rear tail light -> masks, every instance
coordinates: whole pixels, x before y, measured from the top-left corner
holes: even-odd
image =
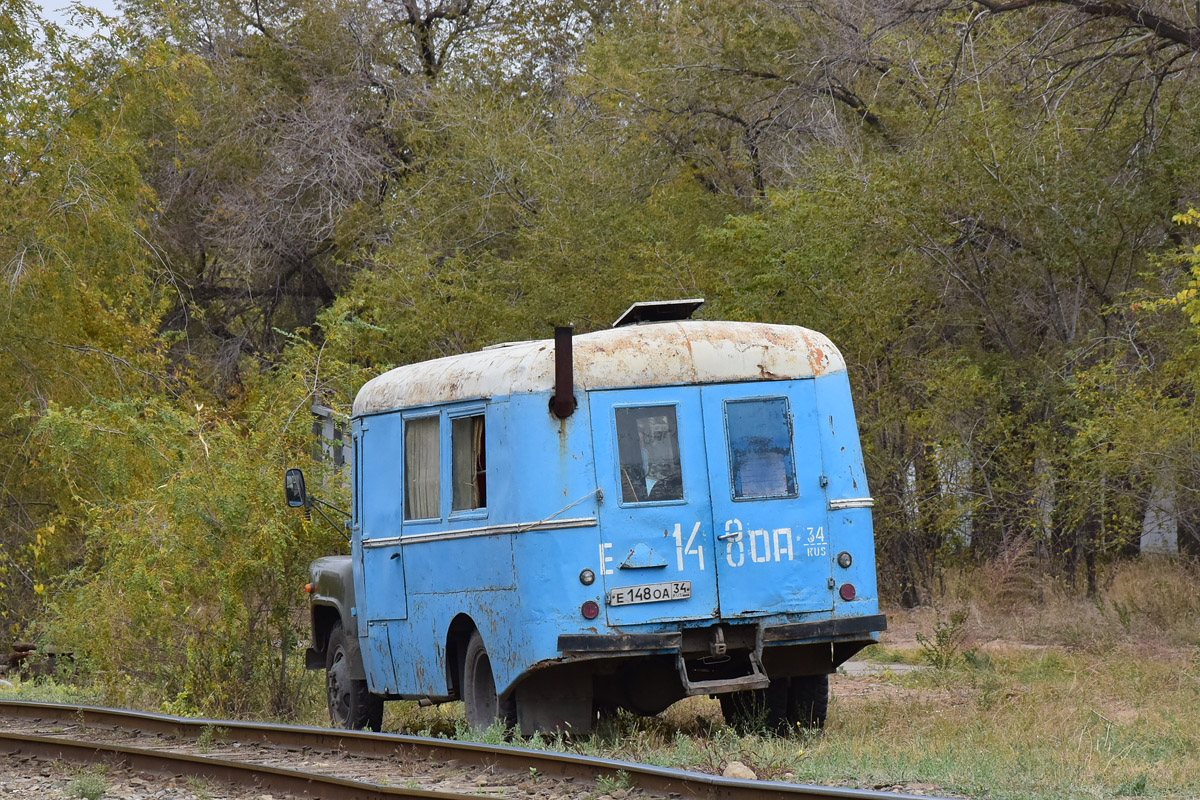
[[[581,607],[581,612],[584,617],[589,620],[595,619],[599,613],[599,606],[595,601],[589,600],[583,603]]]
[[[856,595],[855,587],[851,583],[846,583],[841,586],[839,590],[839,596],[846,601],[850,601],[854,599]]]

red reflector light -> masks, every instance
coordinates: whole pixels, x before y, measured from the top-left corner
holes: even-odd
[[[594,601],[590,600],[583,603],[581,608],[581,612],[584,617],[589,620],[595,619],[599,613],[599,605]]]
[[[839,596],[846,601],[850,601],[854,599],[856,595],[855,587],[851,584],[847,583],[841,586],[839,590]]]

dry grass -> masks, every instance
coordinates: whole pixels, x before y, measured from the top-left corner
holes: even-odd
[[[992,798],[1200,797],[1200,573],[1192,565],[1159,559],[1121,563],[1105,576],[1103,594],[1094,601],[1033,575],[1026,554],[995,567],[1005,574],[981,581],[977,575],[952,576],[946,596],[933,608],[891,612],[892,626],[873,656],[886,662],[913,663],[923,659],[918,632],[930,641],[936,628],[963,613],[964,636],[950,668],[864,677],[834,676],[829,727],[822,733],[740,738],[722,725],[716,702],[705,699],[686,700],[651,721],[621,717],[611,728],[571,747],[585,752],[716,772],[734,758],[753,767],[761,778]],[[987,593],[1003,588],[995,603]]]
[[[1094,601],[1036,575],[1020,551],[1007,561],[988,566],[994,574],[968,573],[946,577],[947,592],[934,606],[912,610],[889,609],[889,627],[880,644],[864,653],[882,671],[862,678],[840,673],[833,678],[829,725],[823,733],[798,731],[790,736],[740,736],[723,723],[717,702],[703,697],[682,701],[654,719],[622,714],[585,739],[535,738],[528,745],[719,773],[729,761],[738,760],[754,769],[760,778],[1001,800],[1035,798],[1200,797],[1200,570],[1188,563],[1148,559],[1119,564],[1103,576],[1101,596]],[[439,736],[465,736],[501,742],[502,731],[467,732],[459,704],[420,709],[415,703],[388,703],[384,730]],[[962,620],[944,669],[901,670],[929,659],[916,634],[934,642],[936,629]],[[313,707],[303,721],[324,725],[323,711]],[[321,675],[311,674],[319,691]]]
[[[1024,574],[1022,578],[1002,582],[1005,589],[997,601],[993,601],[989,593],[994,582],[987,579],[987,569],[947,576],[947,592],[933,607],[917,611],[918,624],[928,624],[920,615],[943,613],[950,609],[966,609],[970,637],[981,644],[990,641],[1019,643],[1025,645],[1057,645],[1073,649],[1105,649],[1126,641],[1152,646],[1188,647],[1200,644],[1200,569],[1188,562],[1155,557],[1117,563],[1102,578],[1100,595],[1092,601],[1056,580]],[[897,633],[903,638],[908,614],[894,610],[889,617],[900,623]]]
[[[1038,564],[1034,553],[1035,545],[1032,537],[1028,535],[1017,535],[990,560],[977,571],[978,586],[987,602],[992,607],[1009,609],[1021,605],[1038,596]]]
[[[717,702],[704,698],[687,699],[651,720],[622,715],[581,740],[535,738],[530,745],[718,773],[733,759],[752,767],[760,778],[1002,800],[1035,798],[1200,797],[1200,571],[1186,563],[1152,559],[1121,563],[1104,576],[1102,595],[1094,601],[1034,574],[1028,550],[1017,547],[1005,559],[969,574],[947,576],[947,593],[935,606],[908,611],[889,609],[890,629],[865,655],[886,671],[864,677],[834,675],[828,728],[822,733],[799,731],[790,736],[740,736],[723,724]],[[410,704],[389,704],[387,730],[466,735],[457,706],[421,710]],[[961,636],[943,638],[955,651],[940,654],[949,668],[887,672],[886,664],[916,664],[930,659],[917,636],[931,643],[939,626],[949,626],[959,619]],[[475,733],[475,737],[496,740],[500,732]]]

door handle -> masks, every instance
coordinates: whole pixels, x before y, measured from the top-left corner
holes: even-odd
[[[728,532],[724,534],[717,536],[717,540],[721,541],[725,541],[731,539],[740,539],[742,533],[739,529],[739,531]]]

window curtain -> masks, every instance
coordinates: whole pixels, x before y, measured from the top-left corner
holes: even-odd
[[[452,424],[452,452],[453,510],[466,510],[486,507],[484,440],[484,416],[473,416],[454,420]]]
[[[439,484],[440,475],[439,422],[437,416],[407,421],[405,428],[405,520],[439,518],[440,514]]]

